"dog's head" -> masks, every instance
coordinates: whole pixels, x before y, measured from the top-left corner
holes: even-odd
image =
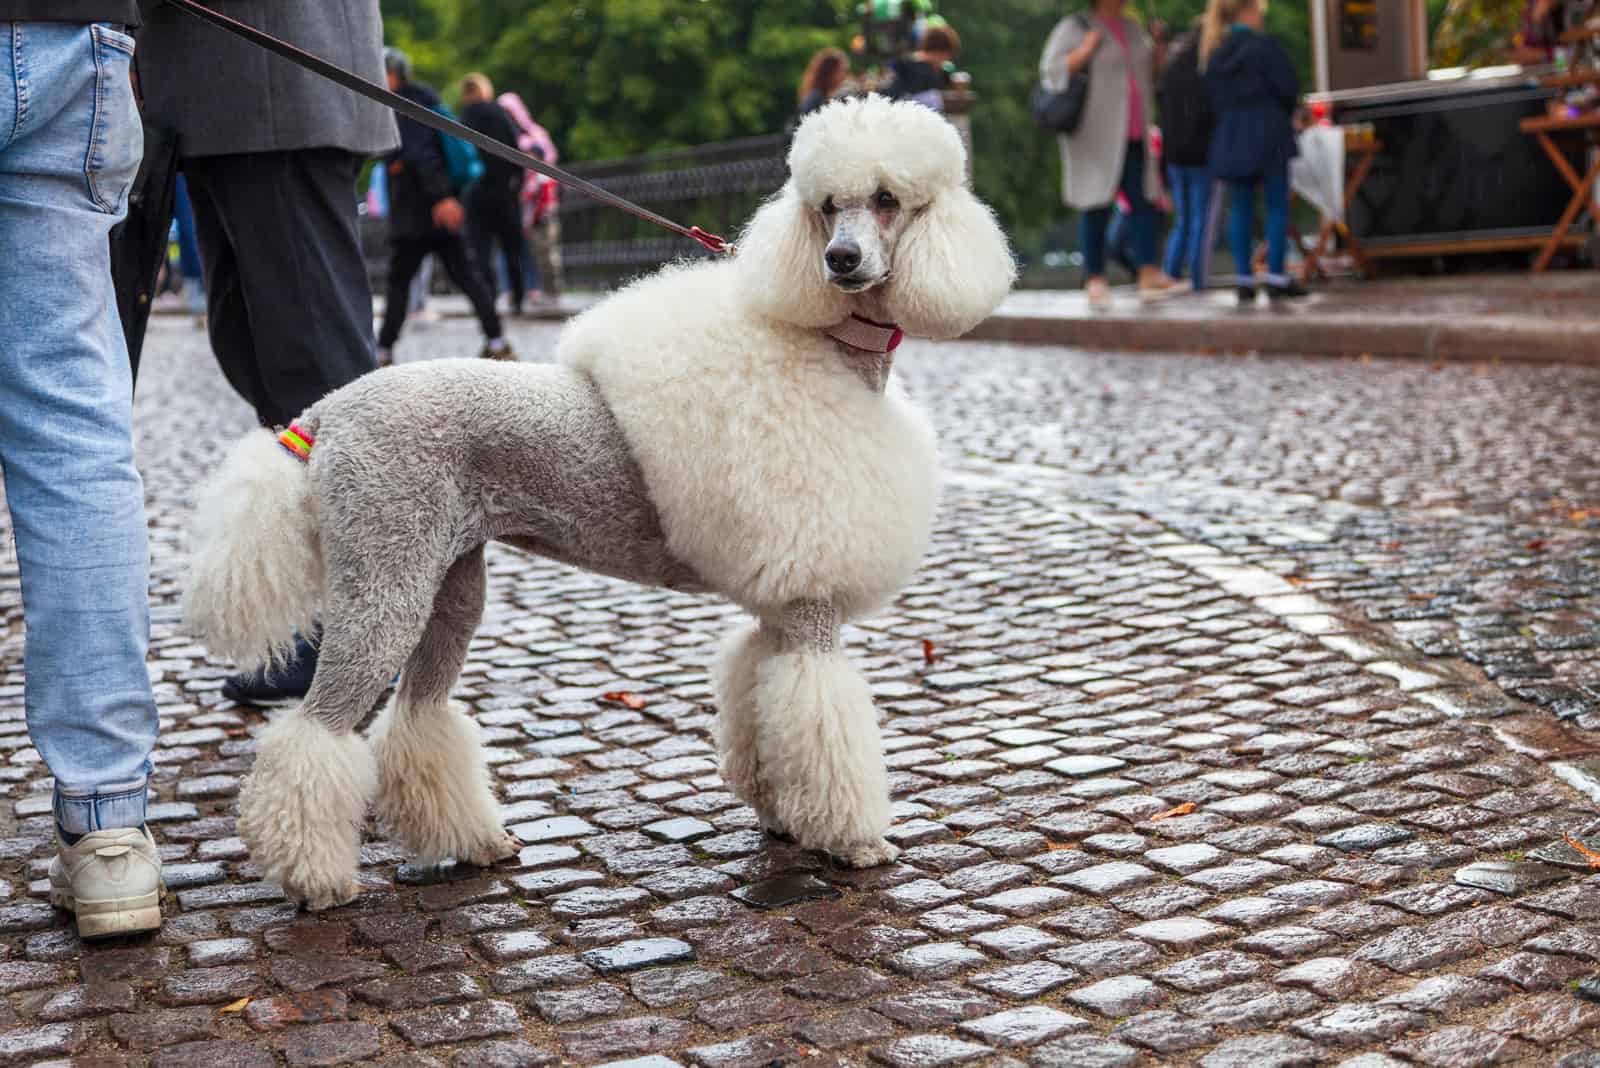
[[[938,114],[918,104],[869,97],[834,103],[812,114],[800,126],[789,154],[790,180],[756,215],[739,242],[740,282],[745,299],[766,315],[801,325],[826,328],[856,311],[876,320],[896,322],[912,336],[959,337],[987,316],[1007,294],[1016,272],[1007,242],[991,212],[965,187],[965,149],[955,129]]]

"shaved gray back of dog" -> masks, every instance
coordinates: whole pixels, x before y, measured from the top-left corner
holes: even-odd
[[[703,588],[696,576],[669,553],[658,516],[620,430],[589,376],[566,366],[451,360],[413,364],[365,377],[316,404],[301,422],[317,437],[311,465],[322,505],[340,514],[323,518],[350,529],[381,523],[392,531],[397,521],[419,533],[449,531],[458,554],[491,539],[591,571],[649,585],[690,590]],[[359,546],[336,536],[348,550]]]

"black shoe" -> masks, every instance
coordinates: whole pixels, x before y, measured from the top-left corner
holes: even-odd
[[[1236,287],[1236,295],[1239,306],[1251,306],[1255,304],[1257,296],[1257,291],[1254,286],[1246,285],[1241,285]]]
[[[1305,297],[1309,295],[1309,291],[1298,282],[1292,279],[1283,285],[1272,284],[1267,287],[1269,299],[1274,302],[1286,299],[1296,299]]]
[[[479,358],[498,361],[515,362],[517,358],[513,349],[503,338],[487,343],[481,353]]]
[[[226,680],[221,690],[222,696],[236,703],[257,706],[278,706],[294,703],[304,698],[310,688],[318,663],[318,647],[303,637],[297,637],[294,654],[288,663],[276,669],[260,669],[254,672],[235,675]]]

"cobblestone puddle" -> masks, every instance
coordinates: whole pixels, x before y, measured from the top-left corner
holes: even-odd
[[[900,862],[853,873],[764,838],[714,772],[705,666],[733,610],[714,601],[646,591],[495,549],[487,615],[457,696],[475,708],[522,855],[492,870],[418,870],[376,836],[365,847],[362,899],[330,914],[299,915],[255,872],[234,832],[233,798],[264,715],[220,700],[225,671],[181,632],[176,610],[186,509],[197,476],[248,422],[189,325],[163,320],[153,328],[137,419],[164,447],[145,451],[155,557],[153,671],[164,717],[152,818],[173,893],[160,937],[85,947],[41,895],[51,844],[47,778],[23,731],[16,573],[0,569],[0,778],[10,792],[0,856],[0,1063],[146,1066],[635,1064],[738,1068],[785,1064],[1114,1066],[1600,1064],[1600,1008],[1575,992],[1600,966],[1600,880],[1563,836],[1600,847],[1591,736],[1599,517],[1578,516],[1600,491],[1584,451],[1600,376],[1577,371],[1093,355],[995,346],[916,346],[903,363],[909,383],[939,415],[952,469],[936,543],[915,587],[850,637],[884,712]],[[467,356],[476,341],[464,322],[412,333],[411,350]],[[547,349],[554,332],[526,326],[517,337],[527,359]]]

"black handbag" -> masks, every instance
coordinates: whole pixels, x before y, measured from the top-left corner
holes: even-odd
[[[1036,124],[1046,131],[1069,135],[1075,132],[1081,124],[1087,103],[1089,65],[1085,66],[1069,78],[1066,88],[1059,91],[1050,90],[1042,83],[1036,84],[1030,97],[1030,108]],[[1089,27],[1087,20],[1080,14],[1075,19],[1086,31]]]

